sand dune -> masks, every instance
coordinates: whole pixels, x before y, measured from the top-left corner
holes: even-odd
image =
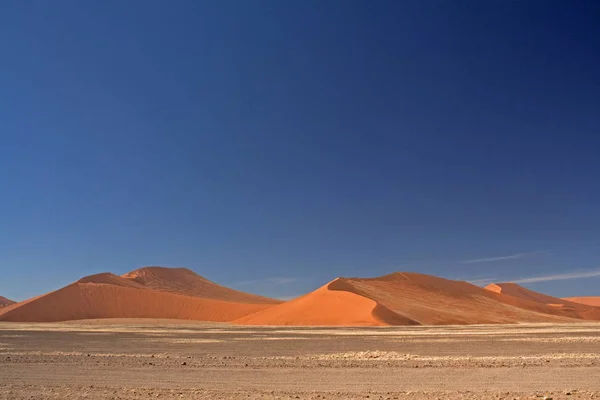
[[[227,322],[272,306],[268,304],[247,303],[209,298],[197,297],[151,289],[133,280],[106,273],[86,277],[59,290],[4,308],[0,312],[0,321],[37,322],[52,322],[72,320],[104,318],[159,318]]]
[[[600,296],[590,296],[586,297],[575,297],[563,298],[563,300],[587,305],[591,306],[600,307]]]
[[[15,302],[2,296],[0,296],[0,308],[6,307],[9,306],[13,304],[15,304]]]
[[[600,308],[538,293],[512,283],[501,283],[482,288],[466,282],[450,280],[416,273],[397,273],[375,278],[339,278],[312,292],[285,303],[275,300],[229,289],[208,280],[187,269],[177,268],[147,267],[119,276],[109,273],[91,275],[61,289],[23,302],[6,306],[0,310],[0,321],[39,322],[52,322],[72,320],[116,318],[127,319],[136,318],[173,319],[222,322],[252,325],[354,326],[476,324],[539,322],[569,322],[585,320],[600,320]]]
[[[396,273],[377,278],[366,279],[352,278],[347,280],[350,285],[355,288],[356,292],[374,299],[380,304],[421,324],[468,324],[565,321],[569,318],[551,314],[554,310],[547,306],[540,307],[536,304],[497,294],[463,281],[456,281],[415,273]]]
[[[217,284],[202,277],[189,269],[181,268],[145,267],[123,275],[121,278],[128,281],[136,283],[144,287],[160,291],[205,298],[244,303],[261,304],[274,304],[281,303],[281,301],[234,290]]]
[[[503,323],[534,322],[566,322],[581,319],[600,319],[600,315],[590,312],[591,307],[577,308],[559,308],[527,298],[523,298],[484,289],[466,282],[456,281],[415,273],[395,273],[377,278],[338,278],[327,285],[307,295],[291,301],[234,321],[241,324],[258,325],[423,325]]]

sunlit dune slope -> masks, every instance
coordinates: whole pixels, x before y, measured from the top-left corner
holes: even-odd
[[[111,318],[159,318],[227,322],[272,306],[268,304],[254,304],[203,298],[159,291],[147,288],[136,282],[108,273],[86,277],[57,291],[4,308],[0,312],[0,321],[37,322],[51,322],[84,319]]]
[[[586,297],[575,297],[563,298],[563,300],[596,307],[600,307],[600,296],[588,296]]]
[[[13,304],[15,304],[15,302],[2,296],[0,296],[0,308],[6,307],[9,306]]]
[[[160,291],[184,295],[234,302],[258,304],[276,304],[282,302],[277,300],[246,293],[225,287],[208,280],[188,269],[182,268],[146,267],[122,275],[122,279],[138,284],[144,287]]]

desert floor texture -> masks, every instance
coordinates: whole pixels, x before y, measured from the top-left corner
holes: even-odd
[[[345,328],[240,327],[230,325],[166,321],[111,320],[44,324],[0,323],[0,399],[325,399],[600,399],[600,323],[561,324]]]

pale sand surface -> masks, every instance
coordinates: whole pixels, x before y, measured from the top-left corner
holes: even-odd
[[[546,396],[555,399],[600,399],[600,324],[590,323],[559,325],[548,324],[414,327],[342,328],[243,327],[232,325],[155,320],[153,324],[138,320],[96,321],[72,323],[34,324],[0,323],[0,399],[20,400],[27,399],[295,399],[542,399]]]

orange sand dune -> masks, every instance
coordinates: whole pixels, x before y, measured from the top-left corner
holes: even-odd
[[[184,295],[235,302],[258,304],[276,304],[281,303],[281,301],[238,291],[219,285],[202,277],[189,269],[181,268],[145,267],[123,275],[121,278],[128,281],[136,283],[144,287],[156,290]]]
[[[600,307],[600,296],[590,296],[586,297],[575,297],[563,298],[563,301],[564,300],[576,303],[584,304],[589,306]]]
[[[52,322],[85,319],[112,318],[159,318],[227,322],[264,309],[270,305],[239,303],[172,294],[146,289],[142,289],[102,283],[80,283],[76,282],[59,290],[40,297],[16,307],[7,308],[0,312],[0,321],[37,322]]]
[[[91,275],[54,292],[3,308],[0,312],[0,321],[37,322],[51,322],[86,319],[117,318],[155,318],[226,322],[260,311],[279,303],[278,301],[251,295],[246,295],[249,300],[264,299],[262,303],[250,302],[232,301],[231,291],[238,294],[238,298],[244,298],[243,293],[224,288],[219,292],[220,286],[212,283],[186,269],[186,274],[197,280],[205,280],[209,298],[203,298],[199,286],[194,286],[197,295],[193,296],[177,293],[174,289],[178,287],[181,271],[173,271],[173,283],[168,282],[169,270],[162,268],[150,269],[157,276],[168,277],[163,280],[152,280],[139,282],[131,278],[127,278],[108,273]],[[163,291],[145,286],[143,282],[160,283],[166,287],[170,287],[173,291]],[[214,298],[221,294],[223,299]],[[136,276],[132,273],[126,276]],[[187,292],[185,287],[181,292]]]
[[[4,297],[0,296],[0,308],[6,307],[11,305],[14,304],[15,304],[15,302],[11,300]]]
[[[569,321],[571,317],[562,315],[549,306],[494,293],[466,282],[449,280],[417,273],[394,273],[382,277],[369,279],[351,278],[347,279],[348,284],[355,288],[356,293],[373,299],[389,309],[421,324],[466,324]]]
[[[43,322],[89,319],[119,318],[124,319],[141,318],[231,322],[250,325],[334,325],[354,326],[470,324],[536,322],[571,322],[581,320],[600,320],[600,308],[534,292],[515,284],[493,284],[484,289],[466,282],[456,281],[415,273],[397,273],[375,278],[339,278],[316,290],[286,303],[229,289],[207,280],[187,269],[170,269],[158,267],[148,267],[120,276],[104,273],[86,277],[57,291],[0,309],[0,321]]]
[[[348,291],[332,289],[340,279],[336,280],[308,294],[282,304],[234,321],[236,323],[251,325],[288,325],[355,326],[406,325],[412,325],[414,322],[393,313],[378,305],[375,301]]]
[[[529,299],[525,299],[484,289],[466,282],[456,281],[415,273],[395,273],[377,278],[339,278],[319,289],[300,298],[236,320],[235,323],[254,325],[401,325],[425,324],[429,325],[537,322],[571,322],[581,318],[600,319],[600,315],[589,315],[579,310],[563,309]]]

